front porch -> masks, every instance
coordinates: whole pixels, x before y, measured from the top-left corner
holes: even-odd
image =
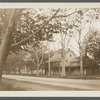
[[[65,72],[66,76],[69,75],[79,75],[80,73],[80,67],[79,66],[73,67],[70,66],[68,67],[69,66],[65,67]],[[62,67],[61,66],[57,67],[53,67],[51,66],[50,70],[50,74],[53,75],[57,76],[61,76],[62,72]],[[46,69],[45,67],[45,75],[48,75],[48,71],[49,72],[47,67]]]

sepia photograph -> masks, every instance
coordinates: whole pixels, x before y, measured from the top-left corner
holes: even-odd
[[[98,2],[98,6],[92,7],[93,4],[88,4],[87,6],[78,4],[70,4],[70,6],[65,3],[60,4],[53,3],[55,4],[47,4],[40,4],[40,7],[37,3],[32,6],[32,4],[25,6],[25,7],[20,5],[12,4],[8,7],[4,4],[5,6],[0,5],[0,89],[0,93],[6,91],[10,92],[11,91],[41,91],[39,92],[46,91],[65,91],[63,92],[70,91],[78,91],[78,93],[82,91],[100,91],[100,6]]]

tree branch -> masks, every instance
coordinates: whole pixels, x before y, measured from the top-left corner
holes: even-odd
[[[46,24],[52,20],[59,11],[61,9],[59,9],[55,12],[54,16],[53,14],[52,16],[49,20],[45,21],[39,29],[28,37],[16,43],[11,45],[11,47],[17,46],[18,45],[30,39],[31,38],[43,28]]]
[[[28,37],[16,43],[11,45],[11,47],[17,46],[18,45],[30,39],[31,38],[37,33],[49,22],[55,17],[67,17],[73,14],[78,12],[79,11],[74,11],[74,12],[67,15],[62,15],[56,16],[60,9],[58,9],[55,13],[48,21],[44,22],[42,26],[35,32]]]
[[[78,12],[79,11],[75,11],[67,15],[60,15],[54,17],[67,17],[73,14]]]
[[[41,55],[41,59],[39,65],[40,66],[42,64],[43,60],[43,54],[44,56],[43,51]]]
[[[79,51],[71,45],[68,45],[71,47],[79,53]]]
[[[72,34],[76,42],[78,43],[78,41],[73,33]]]
[[[34,59],[31,59],[31,60],[34,64],[36,67],[37,65]]]
[[[67,15],[59,15],[54,17],[67,17],[74,14],[75,13],[77,13],[81,10],[76,10],[78,11],[75,11]],[[85,14],[88,10],[87,8],[86,11],[84,11]],[[83,11],[82,9],[81,11]]]

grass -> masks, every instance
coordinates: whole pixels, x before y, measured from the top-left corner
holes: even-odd
[[[13,84],[9,84],[5,79],[2,79],[2,82],[0,84],[0,91],[21,91],[23,89],[19,88],[16,88],[11,85]]]
[[[76,88],[63,87],[50,85],[38,83],[28,82],[24,81],[20,81],[12,79],[3,78],[2,81],[1,85],[0,86],[0,91],[83,91],[83,89],[74,89]]]

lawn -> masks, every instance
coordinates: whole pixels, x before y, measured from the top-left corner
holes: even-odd
[[[63,87],[50,85],[37,83],[22,81],[20,81],[12,79],[3,78],[0,86],[0,91],[77,91],[75,90],[79,91],[81,89],[76,89],[67,87]]]

